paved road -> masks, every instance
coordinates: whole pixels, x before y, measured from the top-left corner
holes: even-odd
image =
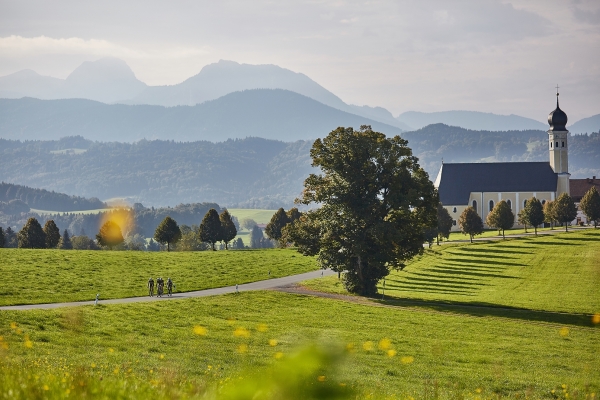
[[[310,279],[338,274],[330,270],[317,270],[306,273],[243,284],[238,285],[239,292],[248,291],[270,289],[288,285]],[[171,297],[148,297],[150,296],[103,300],[101,298],[98,304],[112,304],[177,300],[198,297],[202,297],[218,295],[235,292],[235,286],[223,287],[175,294]],[[27,305],[5,306],[1,306],[0,310],[19,310],[42,309],[49,309],[87,305],[93,305],[94,301],[88,301],[61,303],[35,304]]]

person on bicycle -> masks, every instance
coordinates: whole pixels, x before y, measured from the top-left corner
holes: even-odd
[[[162,297],[164,285],[164,281],[162,277],[161,277],[157,279],[158,290],[157,295],[161,297]]]
[[[174,286],[173,282],[170,277],[169,277],[167,281],[167,285],[168,295],[171,296],[172,296],[172,291]]]
[[[149,296],[151,296],[151,298],[154,294],[154,281],[152,277],[150,277],[148,281],[147,285],[149,292]]]

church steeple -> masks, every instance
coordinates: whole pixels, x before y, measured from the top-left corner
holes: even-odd
[[[569,193],[569,185],[568,160],[568,142],[569,132],[566,127],[568,120],[566,113],[559,108],[559,93],[557,84],[557,102],[556,109],[549,114],[548,121],[550,127],[548,131],[550,164],[554,172],[558,174],[558,181],[557,196],[564,192]]]

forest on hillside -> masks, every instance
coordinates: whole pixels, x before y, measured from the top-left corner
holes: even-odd
[[[312,171],[310,155],[311,141],[286,142],[256,138],[238,139],[215,143],[206,141],[186,142],[141,140],[135,143],[93,142],[80,137],[70,137],[55,141],[20,141],[0,139],[0,181],[8,182],[88,197],[104,198],[125,197],[132,203],[137,202],[156,207],[184,203],[214,202],[227,207],[276,209],[280,207],[289,208],[302,189],[304,180]],[[402,134],[433,181],[443,160],[449,162],[548,161],[547,133],[542,131],[516,131],[500,132],[474,131],[435,123],[417,131]],[[569,169],[573,178],[600,176],[600,133],[586,135],[572,135],[569,141]]]

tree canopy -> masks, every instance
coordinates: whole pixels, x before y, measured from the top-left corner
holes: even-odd
[[[215,243],[222,240],[222,234],[221,223],[218,212],[213,208],[207,212],[202,221],[199,228],[199,232],[201,241],[205,242],[210,243],[213,251],[215,250]]]
[[[552,226],[556,220],[555,206],[554,201],[548,201],[543,204],[544,222],[548,223]]]
[[[106,246],[110,249],[124,242],[124,240],[121,229],[116,223],[111,220],[109,220],[103,224],[96,236],[97,241],[100,246]]]
[[[436,230],[437,244],[439,245],[440,240],[444,238],[448,239],[453,225],[453,220],[447,209],[443,207],[442,203],[438,203],[437,210],[437,226]]]
[[[229,242],[235,238],[237,234],[237,230],[234,222],[229,212],[225,209],[220,215],[219,217],[221,225],[221,239],[225,244],[225,249],[228,249]]]
[[[545,216],[544,217],[543,207],[540,201],[536,197],[532,197],[531,199],[527,201],[525,206],[522,212],[522,217],[526,223],[534,228],[537,237],[537,227],[544,222]]]
[[[495,228],[502,231],[503,238],[505,238],[505,230],[513,227],[515,222],[515,216],[507,202],[502,200],[497,203],[486,219],[486,224],[491,227]]]
[[[57,247],[61,238],[60,232],[58,228],[53,220],[48,220],[45,224],[43,229],[45,234],[46,243],[46,247],[51,249]]]
[[[572,198],[566,193],[562,193],[556,200],[554,204],[554,212],[557,222],[565,224],[565,231],[568,231],[568,227],[569,223],[575,219],[577,215],[577,209]]]
[[[436,224],[437,194],[426,172],[419,166],[417,158],[413,156],[407,141],[398,136],[387,138],[383,133],[375,132],[368,126],[361,126],[359,131],[341,127],[331,132],[326,138],[315,140],[310,153],[313,166],[321,168],[322,174],[311,174],[305,181],[303,194],[296,202],[307,205],[314,203],[321,206],[304,213],[288,230],[299,251],[306,255],[317,255],[317,259],[322,268],[330,268],[337,272],[347,271],[344,275],[344,286],[351,292],[373,296],[377,291],[377,282],[389,274],[391,268],[402,269],[406,261],[423,252],[424,230]]]
[[[483,232],[483,222],[481,218],[473,207],[467,207],[463,212],[459,218],[458,224],[463,234],[468,234],[470,238],[470,241],[472,244],[474,236],[479,235]]]
[[[282,237],[282,229],[291,221],[283,208],[279,208],[276,212],[272,217],[270,221],[265,228],[265,232],[268,237],[273,240],[279,241]]]
[[[588,218],[588,222],[593,222],[596,229],[598,222],[600,219],[600,195],[594,186],[588,190],[581,200],[580,205],[581,210],[586,216]]]
[[[166,216],[163,220],[158,226],[155,231],[154,238],[159,243],[167,245],[167,251],[170,252],[170,245],[178,242],[182,238],[182,233],[176,221],[169,216]]]
[[[46,248],[46,240],[44,231],[39,223],[36,218],[31,217],[19,232],[18,235],[18,248],[34,248],[41,249]]]
[[[0,248],[2,248],[5,246],[6,238],[5,240],[5,235],[2,227],[0,227]]]

